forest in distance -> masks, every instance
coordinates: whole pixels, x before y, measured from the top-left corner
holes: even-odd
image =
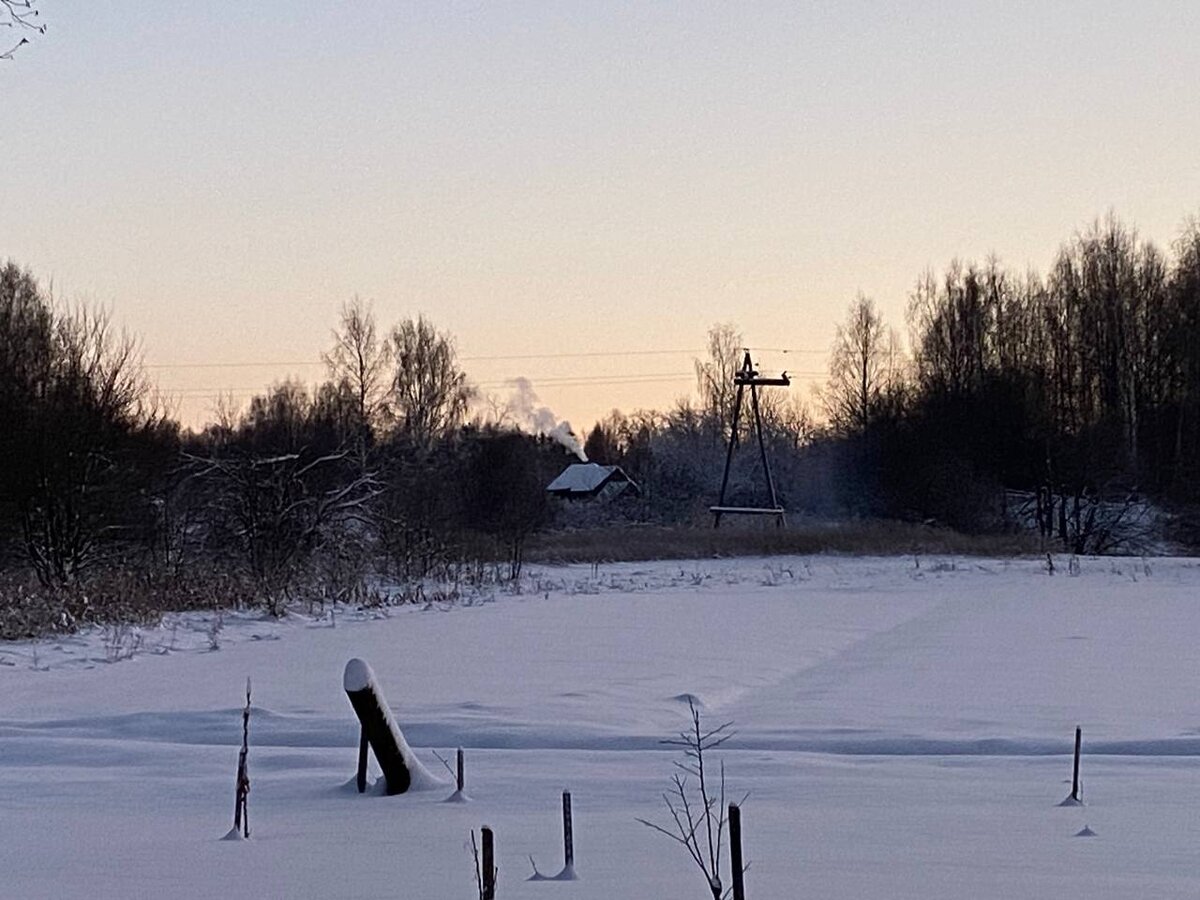
[[[552,423],[532,434],[497,403],[483,403],[456,356],[454,339],[423,316],[378,324],[366,302],[344,303],[323,359],[327,377],[318,385],[278,382],[237,409],[227,406],[200,430],[184,429],[160,400],[141,362],[139,344],[98,308],[63,306],[30,273],[12,260],[0,271],[0,638],[22,637],[89,622],[220,604],[281,610],[296,600],[383,602],[377,584],[518,577],[531,535],[602,526],[710,526],[730,433],[734,383],[745,343],[735,324],[714,324],[696,370],[696,391],[667,410],[614,411],[576,439]],[[910,292],[905,324],[886,323],[870,297],[851,301],[830,352],[827,383],[809,402],[780,390],[763,392],[764,434],[780,499],[793,522],[873,519],[926,523],[970,534],[1035,533],[1046,548],[1070,553],[1133,552],[1196,544],[1200,493],[1200,220],[1191,219],[1165,251],[1110,215],[1063,243],[1046,274],[1010,270],[993,257],[923,274]],[[610,504],[564,504],[548,499],[545,486],[577,457],[565,447],[583,440],[578,456],[621,467],[641,488]],[[762,506],[765,489],[756,452],[737,453],[727,503]]]

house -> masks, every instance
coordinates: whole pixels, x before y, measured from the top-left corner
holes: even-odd
[[[546,487],[547,492],[555,496],[572,500],[588,499],[593,500],[611,500],[630,490],[640,495],[640,489],[619,466],[605,466],[594,463],[581,463],[570,465]]]

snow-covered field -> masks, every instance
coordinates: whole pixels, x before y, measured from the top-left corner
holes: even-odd
[[[687,695],[696,697],[709,724],[733,720],[737,734],[721,753],[732,794],[751,793],[743,812],[750,898],[1194,898],[1200,895],[1200,562],[1185,560],[1083,560],[1075,578],[1063,560],[1051,578],[1041,561],[823,557],[540,569],[517,594],[500,593],[469,604],[270,620],[256,615],[182,616],[142,633],[112,630],[30,644],[0,644],[0,898],[281,897],[469,898],[475,896],[469,832],[484,823],[495,828],[500,898],[699,898],[707,895],[700,874],[679,847],[634,820],[666,821],[661,801],[677,753],[659,743],[687,725]],[[466,747],[468,803],[444,803],[451,787],[390,798],[346,790],[357,756],[357,724],[342,687],[343,666],[352,656],[369,660],[412,747],[433,772],[441,769],[431,751]],[[250,841],[228,843],[246,676],[252,679]],[[547,874],[561,867],[559,793],[574,793],[577,881],[529,883],[530,855]],[[1065,808],[1074,725],[1084,727],[1083,808]]]

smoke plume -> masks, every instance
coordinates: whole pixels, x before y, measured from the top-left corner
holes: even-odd
[[[581,443],[567,420],[559,420],[549,408],[539,403],[539,399],[529,379],[522,377],[512,380],[513,393],[507,404],[508,411],[519,426],[538,434],[548,436],[572,452],[583,462],[587,462],[587,457]]]

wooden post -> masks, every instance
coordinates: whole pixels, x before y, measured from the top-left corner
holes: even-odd
[[[562,803],[564,846],[564,873],[573,872],[574,851],[573,844],[573,828],[571,806],[571,795],[569,791],[564,791],[562,795]]]
[[[786,372],[776,378],[764,378],[754,368],[749,349],[744,352],[742,366],[734,375],[735,392],[730,433],[720,491],[716,505],[709,507],[714,516],[714,528],[719,528],[722,516],[728,514],[775,515],[777,526],[782,527],[785,523],[785,513],[779,503],[766,451],[761,412],[756,389],[761,386],[787,386],[791,384]],[[770,497],[770,507],[730,507],[725,505],[733,455],[738,442],[738,431],[744,390],[749,387],[751,410],[767,487]]]
[[[481,900],[495,900],[496,870],[494,864],[494,836],[491,828],[485,826],[481,828],[482,836],[482,889]]]
[[[464,753],[462,748],[458,748],[456,756],[456,788],[459,793],[463,792],[465,783],[464,770]]]
[[[370,745],[384,776],[388,796],[406,792],[411,785],[412,775],[402,747],[406,746],[385,699],[377,685],[369,665],[359,659],[352,659],[347,663],[343,678],[344,688],[362,727],[363,734]],[[360,742],[360,760],[362,755]]]
[[[367,762],[368,740],[365,727],[360,727],[360,742],[356,777],[357,789],[360,794],[365,792],[366,788],[367,774]]]
[[[1073,777],[1071,798],[1078,803],[1080,800],[1080,788],[1079,777],[1080,761],[1081,739],[1081,728],[1077,725],[1075,736],[1074,754]]]
[[[728,817],[732,875],[732,894],[733,900],[745,900],[744,881],[744,867],[743,862],[740,807],[736,804],[730,803],[728,809]]]
[[[752,383],[750,389],[752,407],[754,416],[757,439],[760,451],[761,462],[769,492],[771,509],[780,509],[778,498],[766,451],[764,434],[757,393],[757,386]],[[784,523],[783,515],[778,515],[776,519],[776,527],[782,527]]]
[[[248,813],[248,794],[250,786],[248,775],[248,729],[251,705],[251,683],[248,677],[246,688],[246,704],[243,710],[243,741],[239,756],[235,796],[234,835],[240,830],[245,838],[249,838]]]

